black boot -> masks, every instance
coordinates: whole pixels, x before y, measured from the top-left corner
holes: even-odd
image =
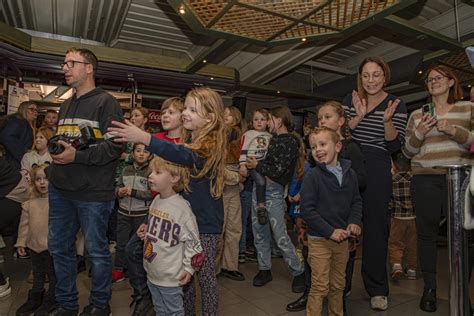
[[[16,312],[16,316],[27,316],[36,311],[41,305],[43,300],[44,290],[40,292],[34,292],[30,289],[28,293],[28,298],[26,302],[18,308]]]
[[[426,312],[434,312],[438,309],[437,308],[436,289],[426,289],[425,287],[422,298],[419,305],[420,309]]]
[[[56,305],[56,302],[54,293],[46,292],[43,297],[43,301],[40,307],[35,311],[34,316],[47,316],[50,310],[53,310]]]
[[[253,286],[258,287],[264,286],[265,285],[269,282],[272,281],[272,277],[271,270],[260,270],[253,280]]]
[[[295,301],[291,303],[290,303],[286,306],[286,310],[290,312],[302,311],[306,309],[307,301],[308,299],[308,295],[305,293]]]
[[[132,316],[145,316],[149,314],[153,311],[153,303],[151,297],[147,296],[143,297],[136,297],[130,306],[132,306],[135,302],[135,307]]]

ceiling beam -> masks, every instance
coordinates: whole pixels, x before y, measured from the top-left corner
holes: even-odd
[[[474,0],[461,0],[462,2],[468,5],[473,6],[474,6]]]
[[[329,96],[317,93],[312,93],[299,90],[292,90],[283,88],[279,88],[275,86],[271,85],[261,85],[248,82],[240,82],[235,88],[240,91],[244,91],[252,93],[256,93],[281,97],[294,98],[307,99],[325,101],[334,99]]]
[[[313,61],[309,61],[305,63],[304,62],[303,66],[308,66],[316,69],[321,70],[324,72],[332,73],[342,75],[352,75],[356,73],[356,71],[349,70],[349,69],[336,66],[327,64],[321,62]]]
[[[26,51],[61,56],[71,47],[81,47],[89,49],[95,53],[101,62],[107,62],[125,65],[129,65],[180,72],[185,72],[189,61],[186,59],[143,52],[93,45],[85,43],[80,39],[70,40],[68,41],[37,37],[18,30],[4,23],[0,22],[0,42],[4,42],[21,48]],[[204,67],[196,71],[197,74],[209,77],[236,80],[237,77],[235,69],[230,67],[208,63]]]
[[[463,49],[463,45],[456,40],[442,34],[411,22],[402,18],[392,15],[390,15],[378,21],[377,24],[388,28],[398,33],[404,34],[407,36],[423,40],[427,39],[446,49],[457,51]]]
[[[209,62],[221,55],[226,50],[234,44],[233,42],[223,39],[217,39],[211,46],[199,53],[193,61],[186,66],[186,73],[194,73],[199,70],[203,67]]]

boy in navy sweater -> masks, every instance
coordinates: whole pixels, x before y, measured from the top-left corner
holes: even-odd
[[[361,231],[362,201],[359,191],[356,173],[352,170],[350,161],[342,159],[338,161],[338,155],[342,147],[338,134],[327,128],[320,128],[312,132],[309,137],[311,153],[317,164],[304,179],[301,191],[301,216],[307,224],[309,255],[309,260],[312,271],[312,284],[307,305],[307,315],[321,315],[324,297],[328,296],[328,303],[329,315],[343,315],[343,293],[345,285],[345,270],[349,253],[347,239],[352,236],[359,235]]]

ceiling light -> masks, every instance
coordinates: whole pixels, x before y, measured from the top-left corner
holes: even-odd
[[[280,91],[278,89],[277,94],[280,94]]]
[[[214,80],[214,77],[210,77],[210,80]]]
[[[205,59],[201,62],[206,63],[207,63],[207,60]]]
[[[183,6],[179,8],[179,13],[182,15],[184,15],[186,12],[184,7]]]
[[[308,40],[304,37],[300,40],[303,42],[307,41]]]
[[[424,72],[421,70],[419,70],[418,73],[421,74]]]

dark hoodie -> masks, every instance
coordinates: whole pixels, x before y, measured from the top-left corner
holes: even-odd
[[[96,88],[77,99],[75,94],[61,105],[57,133],[71,137],[75,137],[80,135],[79,123],[86,121],[94,128],[95,137],[100,140],[97,144],[86,149],[76,151],[74,162],[63,165],[53,164],[46,169],[49,181],[66,198],[82,201],[107,201],[114,200],[114,177],[119,157],[123,149],[123,145],[112,141],[103,139],[112,120],[123,121],[122,111],[118,102],[115,98],[100,88]]]
[[[348,224],[355,224],[361,226],[362,210],[362,199],[359,192],[356,172],[351,167],[351,161],[340,159],[343,174],[341,186],[334,174],[328,170],[325,164],[317,164],[304,179],[300,193],[301,195],[301,200],[300,204],[301,216],[306,223],[308,235],[319,237],[330,238],[335,229],[346,229]]]
[[[290,182],[293,176],[298,157],[300,140],[297,137],[289,133],[284,133],[286,134],[275,135],[271,138],[265,159],[259,161],[256,167],[256,171],[263,175],[268,177],[273,181],[278,183],[284,186]]]

